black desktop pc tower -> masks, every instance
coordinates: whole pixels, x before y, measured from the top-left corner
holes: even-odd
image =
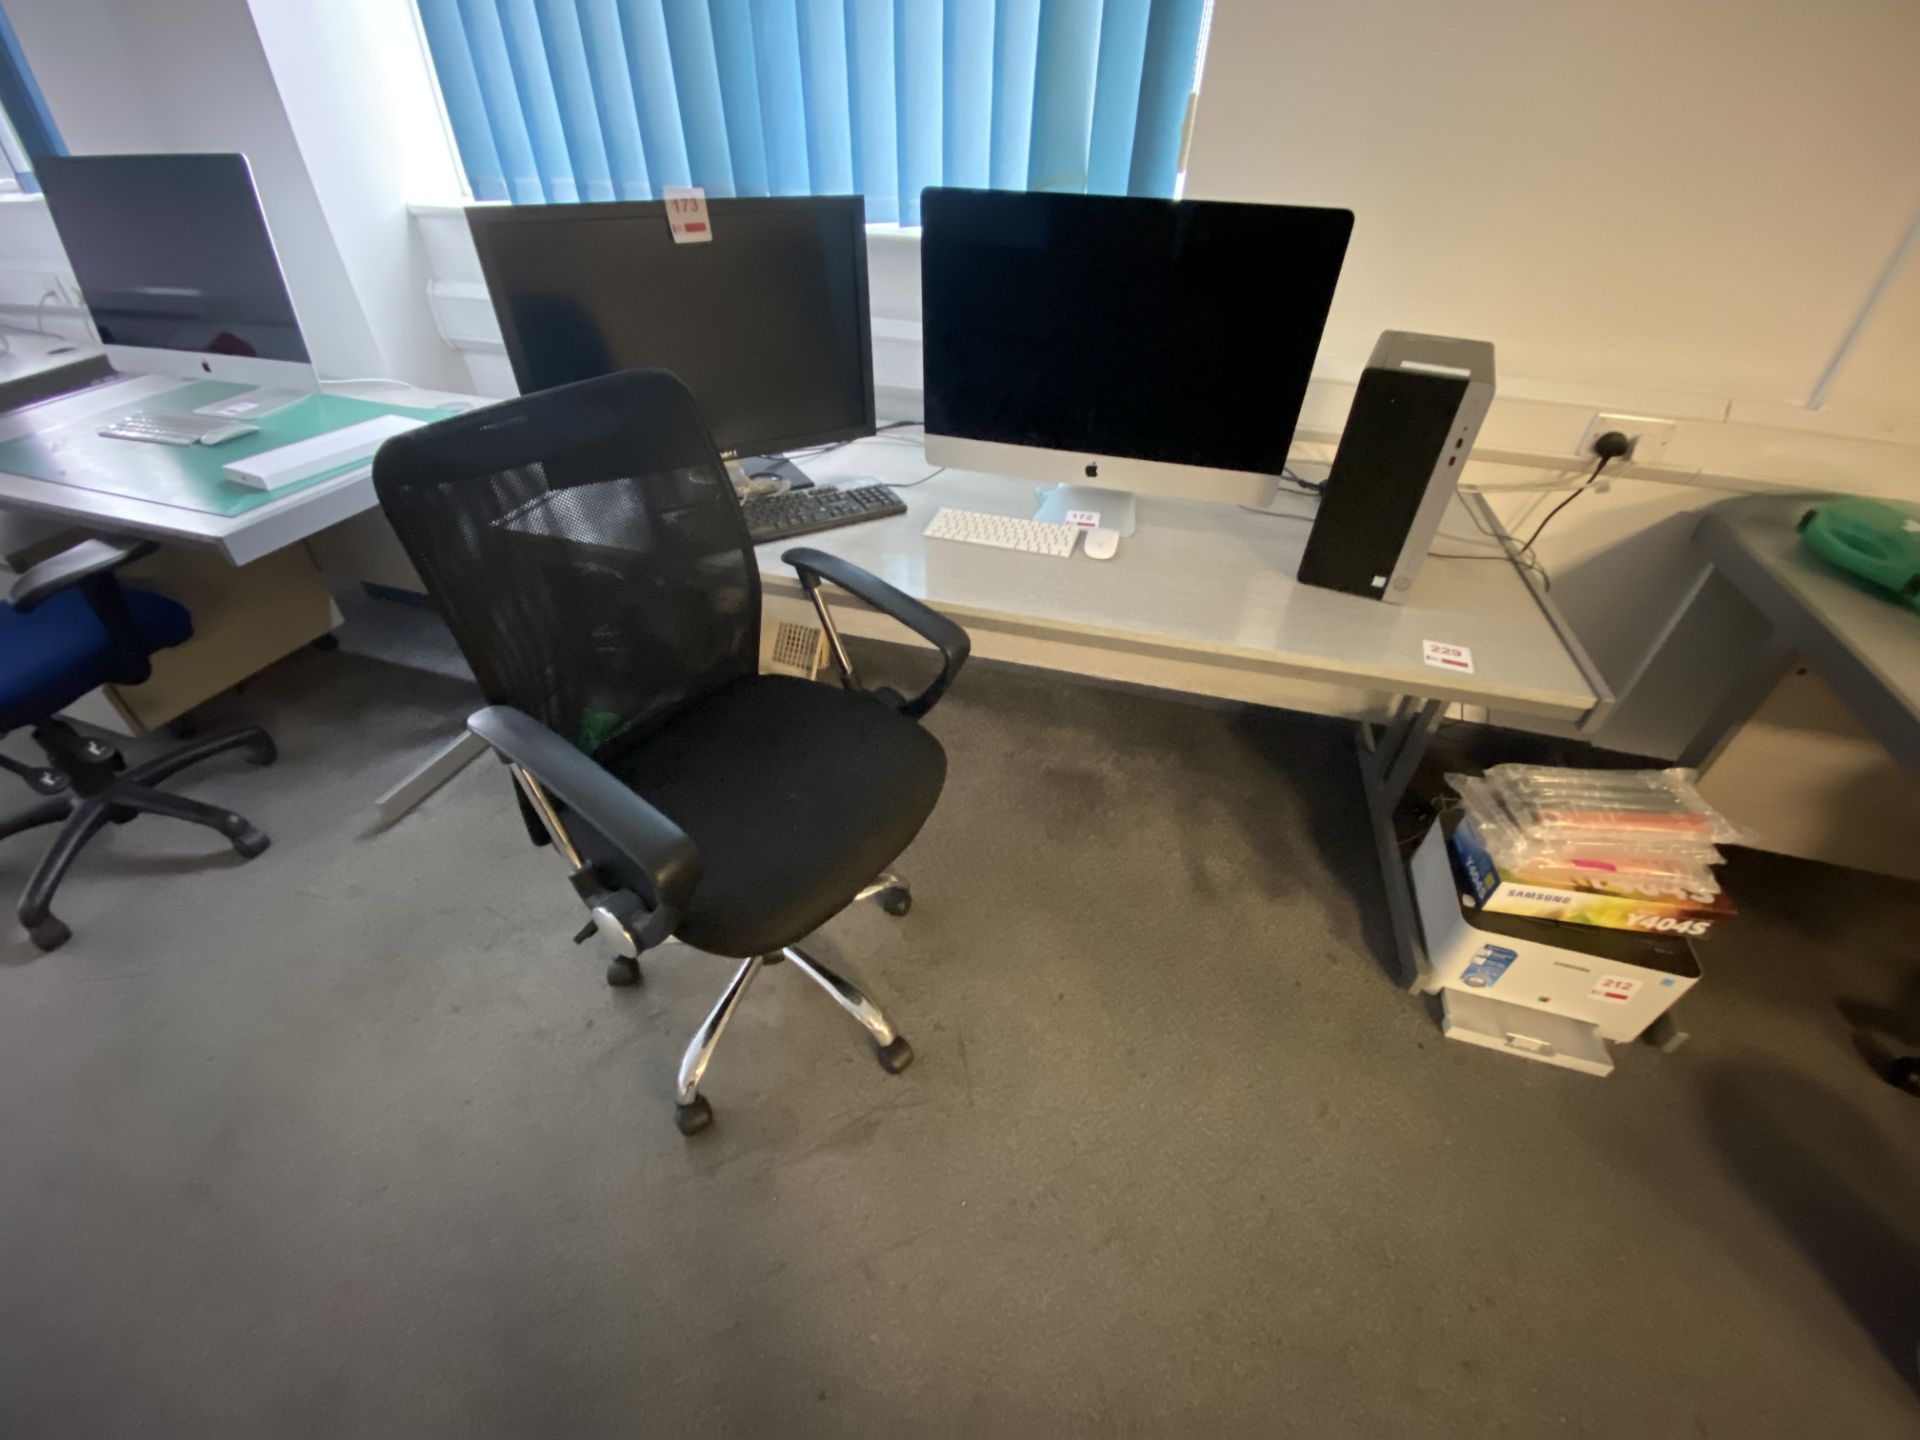
[[[1302,582],[1395,603],[1403,603],[1436,533],[1494,393],[1494,351],[1488,342],[1389,331],[1382,334],[1362,375],[1297,575]]]

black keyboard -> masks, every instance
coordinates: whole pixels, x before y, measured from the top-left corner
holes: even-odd
[[[874,484],[843,490],[829,485],[796,491],[744,498],[740,502],[752,542],[757,544],[905,513],[907,506],[895,493],[884,485]]]

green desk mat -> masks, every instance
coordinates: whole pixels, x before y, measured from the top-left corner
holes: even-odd
[[[98,429],[136,408],[183,414],[254,387],[215,381],[200,381],[147,397],[131,406],[124,399],[87,415],[47,427],[35,435],[0,443],[0,471],[88,490],[222,516],[234,516],[366,465],[365,461],[350,463],[269,492],[231,481],[221,472],[228,463],[383,415],[401,415],[430,421],[448,418],[450,412],[398,406],[326,394],[312,394],[256,421],[258,432],[216,445],[173,446],[100,437]]]

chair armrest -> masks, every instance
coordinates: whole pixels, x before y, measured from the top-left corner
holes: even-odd
[[[53,594],[149,554],[158,548],[154,542],[122,538],[103,538],[84,541],[32,566],[15,580],[8,598],[18,613],[29,613]]]
[[[523,712],[508,706],[491,706],[469,717],[468,728],[508,761],[524,768],[572,812],[642,871],[653,888],[652,904],[676,918],[684,913],[701,876],[704,864],[694,842],[673,822],[586,754]]]
[[[828,581],[910,629],[935,646],[943,657],[942,673],[918,696],[899,705],[900,712],[915,719],[926,714],[946,691],[970,654],[970,639],[962,627],[864,569],[836,556],[806,546],[786,551],[781,558],[793,567],[811,598],[822,580]]]

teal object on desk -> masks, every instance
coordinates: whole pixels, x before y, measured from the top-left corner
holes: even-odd
[[[223,516],[234,516],[360,468],[366,461],[353,462],[269,492],[228,480],[222,470],[229,463],[386,414],[432,420],[448,418],[444,411],[398,406],[328,394],[312,394],[251,422],[258,432],[216,445],[173,446],[106,438],[96,431],[136,408],[184,414],[254,387],[202,380],[130,404],[123,399],[30,436],[0,443],[0,471],[87,490]]]
[[[1888,597],[1920,610],[1920,510],[1876,500],[1850,497],[1827,501],[1808,511],[1797,525],[1803,543],[1830,562],[1881,587]]]

